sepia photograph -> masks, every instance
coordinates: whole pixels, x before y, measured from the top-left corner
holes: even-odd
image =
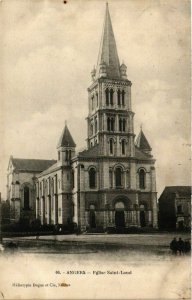
[[[191,108],[190,104],[191,50],[191,0],[0,0],[0,7],[0,160],[0,299],[186,299],[191,299]]]

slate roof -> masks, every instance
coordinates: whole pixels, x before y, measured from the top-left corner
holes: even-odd
[[[62,147],[76,147],[76,145],[67,126],[66,124],[63,130],[58,143],[57,148]]]
[[[100,154],[99,144],[96,145],[91,148],[87,150],[85,150],[81,152],[79,152],[79,156],[82,157],[90,157],[88,158],[94,157],[98,157]],[[143,160],[151,160],[152,158],[152,156],[148,154],[145,153],[141,150],[136,147],[135,148],[135,155],[136,159]]]
[[[151,151],[152,150],[149,144],[149,143],[146,138],[142,130],[142,128],[136,140],[136,146],[141,149],[143,150],[147,150]]]
[[[150,155],[145,153],[136,146],[135,147],[135,156],[137,159],[144,160],[148,159],[148,160],[152,159],[152,155]]]
[[[79,156],[82,157],[82,156],[85,157],[95,157],[99,156],[99,144],[96,145],[91,148],[87,150],[85,150],[81,152],[79,152]]]
[[[104,24],[102,37],[100,47],[96,71],[96,78],[100,77],[99,76],[99,71],[101,62],[106,64],[107,74],[107,78],[120,78],[120,66],[119,61],[116,44],[110,17],[108,6],[108,4],[106,4],[106,10]]]
[[[169,195],[176,193],[181,197],[190,196],[191,194],[191,187],[189,186],[166,186],[164,190],[160,197],[160,198],[163,197],[163,198],[168,196]]]
[[[41,172],[37,177],[40,177],[44,175],[49,174],[59,169],[60,168],[57,163],[58,162],[55,163]]]
[[[11,159],[13,166],[14,166],[16,170],[21,171],[28,171],[37,172],[41,172],[46,169],[48,168],[57,162],[56,160],[51,160],[33,159],[27,159],[17,158],[13,158]]]

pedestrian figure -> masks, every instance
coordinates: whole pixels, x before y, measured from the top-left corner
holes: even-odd
[[[36,240],[39,240],[39,233],[37,233],[36,236]]]
[[[176,238],[175,238],[171,241],[170,246],[171,251],[172,249],[172,254],[175,255],[177,255],[177,245],[178,243]]]
[[[187,238],[184,242],[184,253],[189,253],[191,251],[191,247],[190,240],[187,240]]]
[[[182,255],[184,252],[184,242],[180,237],[179,240],[177,243],[177,250],[178,250],[180,255]]]

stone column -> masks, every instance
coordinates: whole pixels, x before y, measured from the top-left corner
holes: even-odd
[[[86,229],[85,214],[85,195],[84,191],[85,187],[85,172],[84,167],[80,165],[79,168],[79,177],[80,175],[79,182],[79,213],[80,229],[83,233]]]
[[[127,173],[125,169],[123,172],[123,180],[124,178],[123,182],[124,180],[123,185],[124,189],[128,188],[127,187],[127,177],[126,179],[127,176],[126,175]]]
[[[54,206],[54,210],[53,208],[54,212],[54,224],[58,224],[58,196],[56,195],[53,196]]]
[[[46,198],[47,204],[47,224],[51,224],[51,205],[50,196],[47,196],[47,200]]]
[[[127,91],[128,89],[128,110],[131,110],[131,86],[128,86]],[[127,94],[126,92],[125,96]]]
[[[136,171],[135,162],[132,162],[131,160],[130,165],[130,185],[131,189],[135,190],[136,188]]]
[[[39,206],[40,206],[39,202],[39,198],[37,198],[36,201],[36,219],[39,219],[40,217],[40,212],[39,209],[40,211]]]
[[[140,211],[138,210],[136,211],[137,215],[137,223],[138,227],[141,227],[140,220]]]
[[[41,197],[41,209],[40,207],[41,213],[40,212],[41,219],[41,224],[44,224],[45,222],[45,201],[44,197]]]

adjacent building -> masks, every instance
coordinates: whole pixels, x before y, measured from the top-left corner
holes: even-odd
[[[191,227],[191,187],[189,186],[168,186],[170,187],[165,187],[165,188],[159,199],[159,228],[165,230],[172,230],[179,229],[181,230],[186,229],[190,229]]]
[[[11,208],[10,215],[11,221],[16,222],[22,219],[27,223],[35,219],[36,210],[35,209],[35,203],[36,193],[35,188],[36,176],[44,170],[56,162],[57,161],[51,160],[27,159],[14,158],[11,155],[9,162],[7,172],[7,199],[10,204],[10,210]]]
[[[66,123],[57,146],[57,161],[47,161],[48,165],[43,168],[39,167],[38,172],[30,170],[24,180],[18,179],[19,183],[17,203],[18,207],[25,207],[25,186],[27,186],[30,195],[35,195],[36,203],[33,196],[29,199],[34,203],[29,205],[32,209],[36,209],[36,218],[40,219],[42,224],[53,224],[66,225],[70,223],[76,223],[81,232],[99,228],[104,230],[110,227],[121,228],[134,226],[139,227],[157,227],[157,203],[155,161],[152,155],[152,149],[144,134],[142,128],[136,140],[134,130],[134,114],[132,110],[131,87],[132,83],[127,77],[127,68],[125,64],[120,64],[109,12],[107,4],[103,31],[97,66],[91,71],[92,82],[88,89],[88,106],[89,110],[87,118],[87,149],[81,152],[76,152],[76,146]],[[15,186],[17,180],[9,179]]]

